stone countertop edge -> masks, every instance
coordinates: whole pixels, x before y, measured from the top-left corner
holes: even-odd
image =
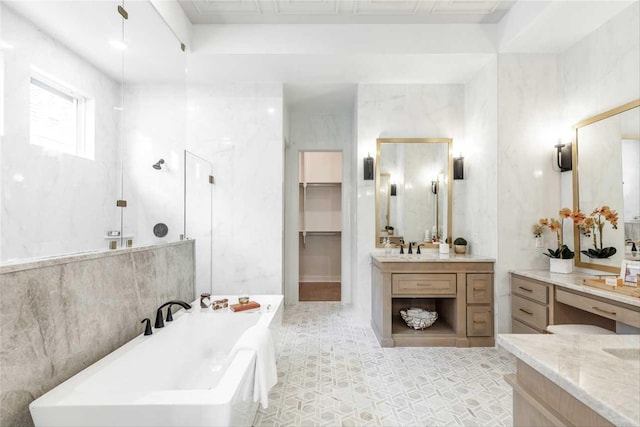
[[[400,254],[396,253],[392,254],[387,254],[376,252],[371,252],[370,256],[377,261],[382,263],[389,262],[397,262],[401,263],[406,262],[495,262],[495,259],[479,255],[457,254],[452,253],[448,254],[431,253],[416,255],[418,254]]]
[[[547,270],[509,270],[510,273],[529,278],[545,282],[566,288],[612,300],[634,306],[640,307],[640,298],[635,297],[595,287],[582,284],[583,279],[588,278],[595,279],[599,277],[588,273],[576,272],[567,274],[557,273],[552,273]]]
[[[186,240],[178,241],[167,243],[153,244],[128,248],[122,248],[111,250],[103,250],[48,257],[46,258],[21,261],[0,266],[0,274],[6,274],[21,271],[39,268],[71,263],[95,259],[121,255],[167,247],[175,246],[194,243],[195,239],[188,239]]]
[[[547,334],[538,336],[522,334],[498,334],[497,344],[534,369],[594,411],[617,426],[640,425],[640,398],[637,391],[640,386],[640,370],[636,361],[624,361],[603,351],[604,348],[640,348],[640,335],[602,335],[556,336]],[[602,366],[610,367],[600,384],[594,384],[602,370]],[[618,378],[626,378],[630,384],[626,388],[622,388]],[[573,372],[583,383],[575,381],[568,376]],[[567,354],[579,355],[578,360],[570,360]],[[622,403],[625,396],[627,401]]]

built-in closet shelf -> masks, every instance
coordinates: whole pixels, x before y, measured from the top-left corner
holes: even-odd
[[[312,182],[314,183],[308,182],[306,183],[300,182],[299,185],[302,186],[306,185],[308,187],[327,187],[340,186],[343,184],[340,182]]]
[[[340,152],[300,152],[299,187],[299,297],[301,301],[340,301],[341,289],[342,194],[342,156]]]

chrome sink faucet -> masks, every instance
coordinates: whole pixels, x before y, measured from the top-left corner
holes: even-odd
[[[191,308],[191,305],[183,301],[177,300],[172,300],[162,305],[157,309],[155,323],[155,328],[164,328],[164,323],[162,313],[162,309],[167,306],[169,306],[166,321],[173,321],[171,309],[171,305],[178,305],[182,306],[185,310]]]

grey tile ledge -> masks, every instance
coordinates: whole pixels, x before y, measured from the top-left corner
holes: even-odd
[[[579,272],[575,272],[567,274],[556,273],[552,273],[547,270],[538,269],[536,270],[510,270],[509,273],[541,281],[565,288],[623,303],[638,307],[640,307],[640,298],[635,297],[586,285],[583,285],[583,279],[588,278],[597,278],[598,276],[586,273]]]
[[[516,357],[535,369],[551,381],[614,424],[620,426],[640,425],[640,396],[637,392],[640,385],[640,370],[637,362],[619,359],[603,350],[610,348],[640,349],[640,335],[579,335],[573,336],[510,334],[498,334],[497,345],[512,353]]]
[[[73,263],[88,260],[122,255],[151,250],[159,248],[183,245],[186,244],[194,244],[195,240],[191,239],[166,243],[146,245],[128,248],[121,248],[113,250],[104,250],[71,254],[31,260],[7,264],[0,266],[0,275],[44,267]]]

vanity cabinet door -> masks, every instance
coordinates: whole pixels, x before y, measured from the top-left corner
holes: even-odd
[[[493,299],[493,274],[467,274],[467,303],[472,304],[491,304]]]
[[[493,336],[493,319],[492,310],[486,306],[469,306],[467,309],[467,336],[472,337],[486,337]]]

